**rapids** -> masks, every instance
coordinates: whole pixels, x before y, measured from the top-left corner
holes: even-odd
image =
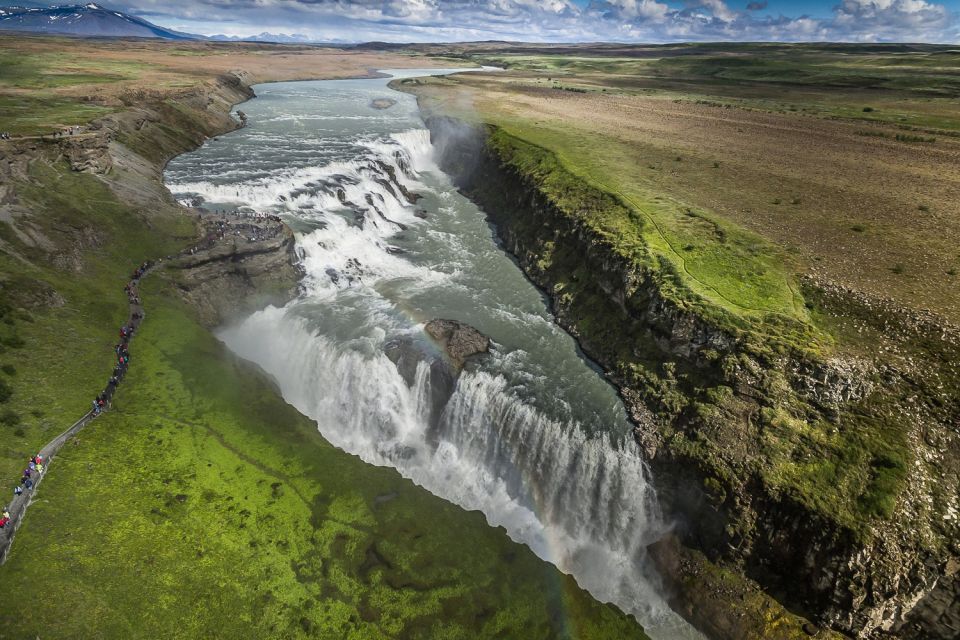
[[[631,436],[631,426],[616,392],[579,352],[573,339],[557,327],[543,298],[499,246],[481,211],[456,191],[433,162],[430,142],[413,97],[387,89],[388,78],[257,85],[258,99],[243,106],[249,125],[170,162],[165,177],[173,194],[215,210],[278,213],[297,231],[297,249],[304,272],[301,295],[284,308],[270,307],[220,331],[219,337],[237,354],[256,363],[275,378],[286,400],[316,421],[325,439],[373,464],[392,466],[424,488],[467,509],[481,509],[492,526],[503,526],[510,536],[571,575],[597,598],[635,614],[653,638],[699,638],[664,602],[644,564],[644,547],[665,530],[646,470]],[[432,391],[429,366],[420,363],[410,386],[383,352],[388,341],[407,335],[429,352],[423,324],[433,318],[454,318],[474,326],[493,340],[492,353],[468,364],[438,419],[431,421]],[[372,101],[387,96],[397,104],[381,111],[370,107]],[[394,73],[407,78],[432,72],[422,70]]]

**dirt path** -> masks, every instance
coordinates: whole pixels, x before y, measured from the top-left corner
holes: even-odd
[[[52,463],[62,446],[99,415],[91,409],[76,422],[48,443],[38,452],[43,458],[44,470],[42,474],[34,472],[31,478],[34,487],[28,489],[24,488],[23,493],[14,497],[7,507],[10,514],[10,521],[0,532],[0,564],[4,563],[17,530],[43,479],[48,474]],[[126,326],[133,328],[129,340],[134,336],[142,321],[144,312],[141,302],[131,300]],[[117,386],[109,384],[102,392],[107,402],[107,409]],[[139,300],[136,284],[155,267],[146,268],[140,277],[131,281],[135,286],[133,290],[134,297]],[[125,367],[118,377],[121,381],[126,371]]]
[[[121,343],[128,344],[139,328],[144,316],[144,310],[139,295],[139,281],[153,271],[177,258],[213,250],[217,243],[225,240],[234,241],[234,231],[253,242],[267,241],[275,235],[274,223],[280,219],[255,218],[222,214],[205,213],[206,234],[194,247],[185,249],[176,256],[168,256],[155,265],[147,263],[140,276],[131,278],[132,289],[128,293],[130,300],[128,317],[125,326],[133,329],[125,342],[121,338]],[[0,564],[4,563],[17,530],[43,479],[48,474],[52,464],[63,445],[98,416],[91,409],[66,430],[48,443],[38,452],[43,458],[44,471],[41,475],[35,472],[31,477],[33,487],[14,497],[7,507],[10,514],[10,521],[0,532]],[[104,410],[108,409],[118,384],[109,384],[102,393],[106,401]],[[119,384],[126,372],[126,367],[121,367],[117,376]]]

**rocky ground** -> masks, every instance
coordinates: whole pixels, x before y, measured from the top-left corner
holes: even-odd
[[[222,215],[196,211],[204,231],[204,238],[190,253],[168,263],[180,294],[196,309],[202,322],[211,327],[220,326],[233,319],[269,304],[282,305],[295,295],[300,274],[296,266],[295,242],[292,231],[280,219],[273,216],[260,218]]]

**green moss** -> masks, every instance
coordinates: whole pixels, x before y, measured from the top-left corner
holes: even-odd
[[[4,568],[0,597],[19,604],[0,613],[0,627],[15,636],[42,627],[52,636],[73,637],[95,627],[102,637],[404,637],[645,638],[635,622],[609,606],[596,603],[571,580],[486,523],[481,513],[468,513],[425,492],[388,469],[369,466],[325,443],[312,423],[281,401],[268,383],[230,355],[154,282],[145,292],[149,317],[136,341],[134,365],[110,412],[95,422],[55,461]]]
[[[682,547],[673,540],[668,543],[669,552],[682,559],[679,580],[676,588],[684,593],[684,600],[702,607],[693,613],[693,617],[699,621],[701,626],[719,637],[734,637],[746,640],[804,640],[810,636],[805,627],[816,631],[816,636],[830,640],[841,640],[844,636],[811,624],[805,619],[788,610],[763,592],[755,583],[731,569],[711,562],[701,553]]]
[[[557,154],[493,126],[489,144],[500,160],[531,182],[570,223],[560,219],[549,223],[560,234],[568,227],[586,230],[587,243],[601,243],[621,265],[603,267],[617,273],[642,273],[658,296],[740,342],[733,353],[702,353],[702,359],[672,357],[651,335],[650,327],[636,322],[650,303],[645,292],[626,290],[626,311],[608,291],[624,286],[619,276],[606,277],[595,262],[587,265],[577,243],[546,240],[537,218],[508,214],[510,234],[523,239],[522,245],[537,256],[534,267],[552,289],[555,303],[589,352],[598,356],[615,370],[619,383],[639,396],[666,421],[677,421],[683,428],[665,436],[665,444],[675,458],[695,465],[706,480],[706,490],[721,504],[747,469],[765,484],[772,498],[795,502],[855,533],[867,536],[875,518],[890,518],[906,477],[906,429],[883,418],[885,410],[875,397],[861,407],[846,408],[838,424],[811,417],[819,414],[800,400],[784,374],[773,363],[783,356],[816,361],[832,342],[809,318],[774,312],[759,313],[717,304],[715,298],[700,294],[683,267],[658,250],[656,243],[646,232],[654,227],[625,201],[569,170]],[[755,379],[753,400],[736,394],[730,385],[746,376]],[[723,225],[713,227],[714,242],[729,243],[738,232]],[[760,434],[757,443],[749,416],[757,411],[761,407]],[[689,210],[685,215],[699,224],[712,224],[710,217]]]
[[[616,144],[606,145],[601,164],[593,164],[587,148],[597,141],[539,127],[527,127],[515,120],[490,128],[489,145],[501,159],[535,184],[559,210],[590,230],[617,255],[633,267],[657,281],[660,294],[683,309],[693,310],[699,317],[745,342],[750,350],[769,357],[791,353],[819,354],[831,349],[831,338],[812,324],[802,298],[778,251],[760,238],[705,212],[696,211],[645,192],[638,185],[610,186],[619,179],[615,167],[629,161],[617,155]],[[632,194],[642,194],[643,202],[639,203]]]

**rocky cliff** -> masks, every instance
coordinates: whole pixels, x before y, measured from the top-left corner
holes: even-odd
[[[543,170],[564,171],[543,149],[534,148],[492,127],[467,126],[446,118],[427,119],[441,164],[462,190],[484,207],[506,249],[513,254],[530,278],[550,295],[557,320],[579,340],[586,353],[601,363],[623,396],[666,505],[679,522],[678,533],[686,546],[702,551],[706,559],[753,580],[788,607],[826,626],[859,637],[958,637],[955,571],[960,553],[957,508],[960,409],[948,390],[956,389],[958,348],[947,330],[934,337],[897,313],[879,314],[874,303],[808,281],[805,291],[808,307],[830,317],[837,334],[852,330],[889,342],[892,325],[908,327],[890,345],[900,358],[815,344],[814,332],[773,317],[748,321],[723,315],[690,294],[670,266],[648,255],[641,260],[618,252],[581,211],[627,206],[617,198],[566,176],[569,188],[563,203],[544,186]],[[723,607],[687,607],[693,622],[715,637],[740,637],[737,624],[711,624],[701,614],[709,609],[739,616],[757,615],[730,601]],[[687,593],[702,598],[723,597],[693,590]]]
[[[196,311],[202,323],[212,328],[271,304],[282,306],[295,295],[301,274],[296,266],[297,259],[293,232],[287,226],[277,222],[272,225],[247,225],[246,234],[230,230],[239,225],[224,224],[225,233],[213,236],[210,246],[201,246],[194,251],[168,263],[168,268],[181,295]],[[207,226],[215,230],[217,223],[212,224],[208,215]]]
[[[197,246],[211,237],[213,218],[178,205],[163,184],[163,169],[171,157],[202,145],[205,139],[243,126],[229,115],[233,106],[254,96],[247,74],[236,72],[188,89],[132,91],[120,97],[126,107],[86,125],[33,138],[17,138],[0,147],[0,176],[7,183],[0,192],[0,212],[24,242],[39,252],[33,258],[79,271],[90,258],[88,250],[106,242],[103,231],[88,224],[70,234],[58,234],[46,224],[39,206],[20,199],[38,184],[37,172],[47,166],[58,172],[62,166],[83,177],[86,191],[93,180],[110,190],[112,198],[122,203],[123,212],[154,229],[167,246]],[[255,229],[256,242],[246,232],[262,223],[231,225],[230,235],[214,245],[205,244],[194,253],[172,263],[170,272],[183,298],[195,308],[200,319],[209,326],[268,303],[283,303],[295,294],[299,274],[295,267],[294,243],[291,231],[277,222],[271,230]],[[161,259],[161,255],[143,255],[143,259]]]

